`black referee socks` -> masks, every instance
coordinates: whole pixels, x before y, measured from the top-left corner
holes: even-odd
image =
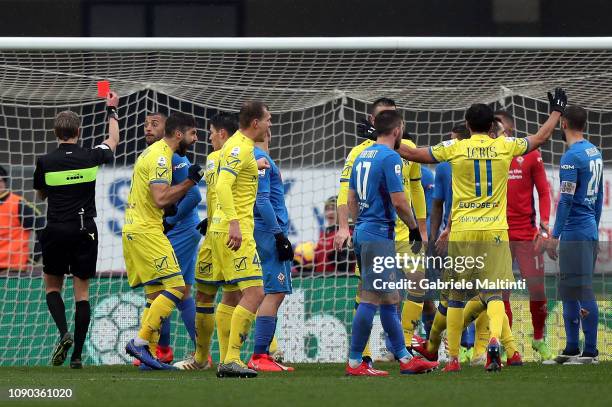
[[[75,327],[74,336],[75,344],[71,359],[71,360],[80,359],[85,339],[89,328],[91,311],[89,302],[86,300],[76,302],[75,306],[76,310],[75,315]]]
[[[46,299],[47,305],[51,314],[60,333],[60,339],[68,331],[65,313],[65,306],[62,298],[60,292],[54,291],[46,294]]]

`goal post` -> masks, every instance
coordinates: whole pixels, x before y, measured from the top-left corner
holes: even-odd
[[[106,130],[104,101],[96,98],[96,81],[106,79],[120,96],[121,140],[114,164],[103,167],[98,176],[96,199],[100,240],[97,278],[91,284],[92,321],[84,355],[86,363],[128,363],[122,346],[135,333],[143,303],[142,292],[130,290],[125,276],[120,234],[133,163],[145,146],[142,126],[147,113],[181,111],[195,115],[200,139],[190,157],[201,165],[212,148],[207,139],[208,120],[219,111],[237,111],[244,100],[260,99],[268,104],[273,115],[271,155],[282,169],[291,226],[289,239],[300,248],[305,263],[311,261],[313,248],[326,224],[324,201],[337,193],[340,170],[348,151],[360,142],[356,135],[356,121],[366,117],[368,103],[382,96],[395,99],[417,146],[433,145],[447,138],[453,125],[463,122],[465,109],[477,101],[508,110],[514,115],[517,137],[535,133],[548,115],[547,91],[559,86],[567,89],[570,104],[578,104],[589,110],[587,133],[590,141],[601,149],[604,160],[604,208],[600,230],[601,241],[612,238],[612,208],[610,198],[612,151],[612,38],[376,38],[21,38],[0,38],[0,164],[9,171],[9,189],[34,203],[44,214],[45,204],[35,199],[32,187],[32,174],[36,157],[54,149],[53,118],[60,110],[71,109],[82,115],[82,146],[90,147],[103,140]],[[279,316],[278,340],[288,362],[342,362],[347,354],[357,278],[344,273],[314,272],[296,275],[293,294],[288,296]],[[48,364],[48,350],[57,341],[55,327],[46,309],[40,263],[33,263],[18,272],[0,273],[0,365]],[[600,255],[600,350],[605,360],[612,354],[612,313],[610,271],[611,252],[608,246]],[[541,149],[555,202],[558,197],[558,165],[565,148],[558,130]],[[534,360],[529,339],[532,331],[528,303],[518,300],[514,302],[515,333],[526,360]],[[564,335],[560,301],[550,301],[546,335],[554,350],[562,345]],[[177,359],[193,351],[185,330],[175,312],[171,335]],[[378,322],[372,337],[374,353],[381,353],[384,343]],[[556,266],[548,262],[549,294],[554,299]],[[73,318],[70,288],[65,293],[69,327]],[[203,217],[206,204],[204,200],[199,208]]]

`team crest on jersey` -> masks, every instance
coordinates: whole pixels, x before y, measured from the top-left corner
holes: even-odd
[[[239,257],[241,258],[236,258],[233,260],[234,266],[235,271],[243,271],[247,269],[246,257]]]
[[[162,178],[166,177],[168,173],[168,169],[163,167],[157,167],[156,172],[156,174],[158,178]]]
[[[212,264],[207,262],[202,261],[200,262],[199,263],[199,270],[202,275],[206,277],[211,277],[212,275]]]
[[[156,271],[160,271],[168,269],[168,260],[167,256],[162,256],[164,257],[157,258],[153,260],[153,261]]]
[[[230,156],[236,157],[238,156],[240,152],[240,147],[238,146],[234,146],[236,147],[233,147],[230,153]]]
[[[285,279],[285,275],[283,273],[279,273],[277,277],[278,281],[282,284],[283,283]]]
[[[157,164],[158,167],[163,167],[167,166],[167,161],[166,157],[162,156],[161,155],[158,159]]]
[[[524,161],[524,157],[522,156],[518,156],[517,159],[518,164],[521,165],[522,165]]]

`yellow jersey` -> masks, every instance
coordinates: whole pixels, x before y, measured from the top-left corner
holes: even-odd
[[[172,161],[173,151],[163,139],[154,143],[143,151],[139,156],[135,164],[129,193],[126,206],[125,217],[123,232],[136,233],[148,233],[152,231],[163,232],[162,218],[164,211],[156,206],[151,195],[150,184],[161,183],[171,185],[172,177]]]
[[[220,150],[218,150],[211,153],[207,156],[205,171],[205,180],[207,188],[206,193],[207,215],[208,219],[212,220],[217,203],[217,200],[215,188],[219,168],[218,166],[219,162]]]
[[[473,134],[470,139],[458,140],[448,140],[430,148],[430,152],[433,158],[438,161],[447,161],[451,164],[453,200],[452,205],[452,231],[485,230],[504,230],[508,229],[506,217],[507,199],[507,187],[509,168],[513,157],[521,155],[528,151],[528,142],[526,138],[500,137],[494,139],[485,134]]]
[[[415,214],[417,219],[426,219],[426,205],[424,191],[420,181],[421,179],[421,167],[419,163],[411,162],[402,159],[403,163],[402,174],[405,194],[409,205],[414,206]],[[375,141],[367,139],[352,149],[346,159],[340,179],[340,189],[338,194],[337,203],[338,206],[347,204],[348,198],[349,180],[351,175],[354,162],[358,155],[367,148],[375,144]],[[397,241],[407,241],[409,232],[407,226],[400,220],[396,220],[396,225],[395,232]],[[403,139],[401,143],[413,148],[417,146],[412,141]]]
[[[216,208],[212,218],[210,231],[228,233],[230,220],[237,219],[240,224],[241,232],[252,236],[254,227],[253,209],[258,187],[258,172],[257,163],[254,156],[254,141],[238,131],[228,139],[220,151],[217,178],[215,189],[217,200]]]

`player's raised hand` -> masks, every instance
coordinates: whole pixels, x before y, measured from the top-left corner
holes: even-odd
[[[257,160],[258,170],[269,169],[270,167],[270,165],[267,159],[262,157],[263,158],[261,158]]]
[[[345,242],[350,248],[351,244],[351,239],[350,230],[348,229],[339,228],[334,237],[334,249],[337,251],[343,249],[345,245]]]
[[[372,140],[376,140],[377,136],[376,135],[376,130],[372,124],[366,119],[362,118],[357,124],[357,132],[358,136],[362,138],[366,138]]]
[[[106,99],[106,103],[108,107],[111,107],[118,108],[119,98],[116,92],[110,91],[107,96]]]
[[[567,105],[567,96],[565,92],[562,88],[555,88],[554,93],[548,92],[548,98],[551,112],[553,111],[557,111],[562,114],[563,114]]]
[[[226,243],[227,247],[236,252],[241,246],[242,240],[242,236],[238,220],[229,220],[229,227],[228,240]]]

